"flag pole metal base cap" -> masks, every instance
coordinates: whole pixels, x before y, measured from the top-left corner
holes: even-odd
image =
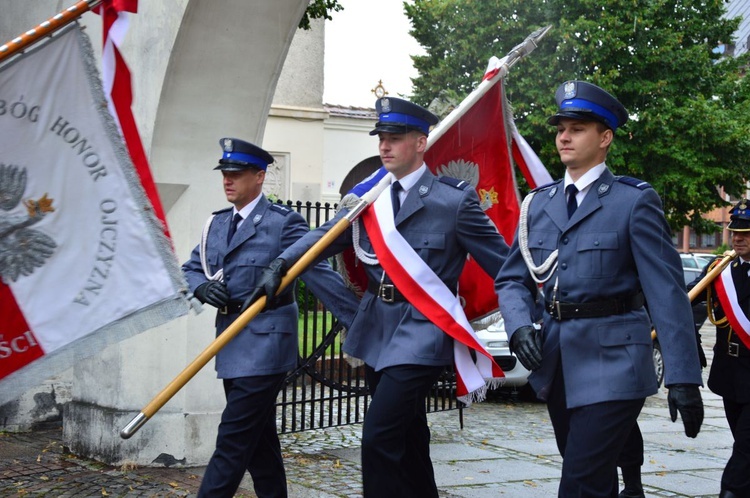
[[[141,426],[145,424],[148,418],[144,413],[140,412],[120,433],[120,437],[123,439],[128,439],[139,430]]]

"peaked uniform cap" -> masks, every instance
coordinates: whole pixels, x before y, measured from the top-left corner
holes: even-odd
[[[223,154],[218,165],[213,169],[225,171],[240,171],[252,168],[266,171],[268,165],[274,162],[273,156],[263,149],[249,142],[234,138],[221,138],[219,143],[223,150]]]
[[[573,80],[564,82],[557,90],[555,96],[559,111],[548,119],[548,124],[557,125],[561,118],[565,118],[601,122],[614,131],[628,120],[628,113],[624,106],[613,96],[596,85],[582,81]]]
[[[741,199],[730,211],[730,222],[727,229],[731,231],[750,231],[750,202],[745,199]]]
[[[418,131],[428,135],[431,127],[438,123],[439,119],[435,114],[420,106],[402,99],[390,97],[384,97],[376,100],[376,110],[379,116],[379,120],[369,135],[375,135],[381,132],[392,133],[406,133],[409,131]]]

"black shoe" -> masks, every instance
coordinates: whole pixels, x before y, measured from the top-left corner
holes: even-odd
[[[739,495],[738,495],[731,491],[727,490],[722,490],[720,493],[719,498],[739,498]]]
[[[642,489],[638,490],[634,490],[625,488],[627,489],[623,489],[618,496],[618,498],[645,498],[645,495]],[[732,498],[733,495],[729,495],[728,498]]]

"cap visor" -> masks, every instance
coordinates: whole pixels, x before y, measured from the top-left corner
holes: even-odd
[[[561,119],[570,119],[588,121],[595,121],[603,124],[609,127],[605,120],[592,112],[580,111],[561,111],[547,119],[547,123],[550,125],[557,125]]]
[[[411,131],[416,131],[425,134],[423,130],[417,127],[401,124],[376,124],[376,128],[369,132],[370,135],[376,135],[381,132],[385,133],[402,134],[407,133]]]

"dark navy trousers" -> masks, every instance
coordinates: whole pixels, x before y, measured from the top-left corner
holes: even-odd
[[[430,433],[426,416],[426,397],[443,370],[443,366],[398,365],[376,372],[370,367],[366,366],[366,376],[372,397],[364,420],[362,438],[362,469],[364,498],[438,498],[438,493],[429,449]]]
[[[224,379],[224,387],[227,403],[222,415],[217,437],[216,448],[208,464],[198,494],[199,498],[232,498],[240,484],[246,470],[251,474],[255,492],[259,498],[287,498],[286,478],[276,426],[275,403],[286,374],[272,375]]]
[[[561,479],[558,494],[558,498],[617,498],[618,492],[617,463],[628,438],[635,427],[638,416],[644,404],[644,399],[603,402],[570,409],[567,408],[562,369],[558,367],[547,404],[559,451],[563,459]]]

